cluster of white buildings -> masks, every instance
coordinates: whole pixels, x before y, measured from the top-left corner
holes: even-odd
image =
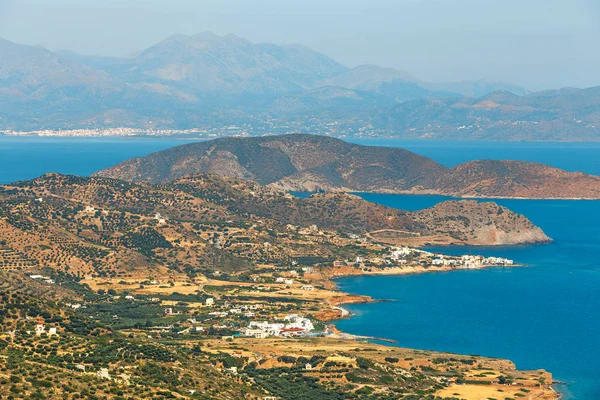
[[[448,258],[447,256],[439,255],[431,261],[433,266],[463,266],[469,268],[476,268],[488,265],[514,265],[514,261],[510,259],[495,257],[486,257],[474,255],[464,255],[458,258]]]
[[[99,137],[122,136],[159,136],[190,135],[214,136],[216,135],[202,135],[208,132],[204,129],[196,128],[180,130],[170,129],[149,129],[122,127],[116,127],[114,128],[102,128],[64,129],[52,130],[52,129],[28,131],[0,130],[0,133],[8,136],[35,136],[58,137]]]
[[[484,265],[513,265],[514,261],[509,259],[497,257],[487,257],[471,255],[464,255],[460,257],[460,264],[469,268],[475,268],[480,267]]]
[[[510,259],[497,257],[488,257],[484,259],[484,263],[486,264],[499,265],[514,265],[514,261]]]
[[[424,257],[431,258],[431,264],[435,266],[461,266],[469,268],[476,268],[487,265],[514,265],[514,261],[509,259],[498,257],[486,257],[478,255],[465,255],[457,257],[440,254],[435,254],[427,251],[405,247],[395,247],[390,253],[389,258],[398,264],[406,264],[406,257],[411,255],[419,257]]]
[[[404,258],[409,255],[413,252],[413,251],[414,250],[408,247],[401,247],[397,248],[394,248],[391,252],[389,257],[395,260],[396,260]]]
[[[68,307],[73,308],[71,309],[77,310],[81,308],[86,308],[86,306],[85,306],[80,303],[70,303],[68,302],[64,304],[66,305],[64,306]]]
[[[258,338],[266,338],[272,336],[281,336],[285,337],[294,336],[299,336],[305,334],[314,330],[314,324],[307,318],[302,317],[295,314],[291,314],[286,316],[283,323],[270,323],[266,321],[259,322],[255,321],[249,323],[248,327],[243,332],[244,336],[248,336]]]
[[[46,334],[49,336],[57,335],[57,328],[55,327],[50,327],[47,331],[44,323],[40,321],[36,324],[35,331],[36,336],[41,336],[42,334]]]

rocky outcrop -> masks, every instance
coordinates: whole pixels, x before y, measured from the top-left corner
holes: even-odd
[[[426,226],[435,234],[448,236],[470,244],[483,245],[507,245],[548,242],[552,240],[543,231],[524,216],[513,212],[506,208],[491,202],[479,202],[473,200],[469,201],[448,201],[440,203],[433,207],[412,213],[414,220]]]

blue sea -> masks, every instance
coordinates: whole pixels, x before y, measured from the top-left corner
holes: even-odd
[[[343,278],[337,282],[342,290],[391,301],[347,307],[354,313],[352,318],[338,322],[339,328],[350,333],[395,339],[399,346],[507,358],[513,360],[520,369],[545,368],[566,384],[559,387],[567,399],[590,400],[600,399],[600,201],[496,200],[501,204],[527,216],[555,240],[552,244],[514,247],[444,247],[431,250],[455,254],[474,253],[512,258],[527,266],[404,276]],[[180,140],[160,139],[119,139],[10,138],[0,136],[0,184],[34,177],[49,171],[86,175],[131,157],[140,156],[184,143]],[[447,166],[475,159],[514,159],[541,162],[568,170],[600,174],[600,143],[519,143],[394,140],[359,140],[361,144],[403,147],[434,159]],[[426,208],[449,198],[439,196],[413,196],[374,194],[359,194],[369,201],[408,210]]]
[[[600,201],[498,200],[500,204],[525,215],[542,228],[555,241],[547,245],[508,247],[454,247],[432,248],[428,250],[457,254],[473,254],[496,255],[513,259],[527,266],[522,267],[436,273],[407,276],[346,277],[337,281],[340,289],[353,293],[369,295],[376,299],[393,301],[373,304],[347,306],[354,317],[337,323],[338,328],[349,333],[395,339],[399,346],[505,358],[515,362],[519,369],[546,369],[553,372],[556,379],[568,383],[557,387],[569,399],[600,399]],[[407,196],[364,194],[365,199],[401,209],[419,209],[447,199],[439,196]]]
[[[179,145],[188,143],[191,141],[172,139],[115,138],[58,138],[36,137],[13,137],[0,135],[0,184],[35,178],[47,172],[58,172],[64,174],[72,174],[86,176],[101,169],[109,167],[129,158],[142,156]]]

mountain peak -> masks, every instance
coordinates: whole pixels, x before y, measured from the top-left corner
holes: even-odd
[[[210,39],[214,40],[222,38],[222,37],[218,35],[211,31],[204,31],[187,37],[190,37],[198,39]]]
[[[226,42],[241,41],[248,42],[247,40],[240,37],[232,33],[227,34],[222,36],[215,33],[211,31],[205,31],[190,35],[188,35],[179,33],[168,36],[162,43],[177,42]]]

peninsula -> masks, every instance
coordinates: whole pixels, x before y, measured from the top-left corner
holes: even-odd
[[[226,176],[198,174],[180,178],[166,184],[134,183],[108,178],[47,174],[37,179],[0,186],[0,326],[0,356],[7,361],[0,373],[0,395],[40,396],[44,387],[50,397],[68,397],[71,392],[105,398],[290,399],[476,399],[487,397],[555,399],[551,374],[545,371],[519,371],[511,361],[384,346],[338,331],[330,321],[348,316],[342,304],[372,300],[338,291],[330,278],[343,275],[416,273],[492,267],[513,267],[513,260],[473,255],[458,257],[419,250],[413,246],[428,243],[498,244],[541,243],[551,240],[526,218],[496,204],[454,200],[420,212],[407,212],[376,205],[345,193],[318,194],[303,200],[271,187]],[[63,385],[52,385],[59,378]]]

